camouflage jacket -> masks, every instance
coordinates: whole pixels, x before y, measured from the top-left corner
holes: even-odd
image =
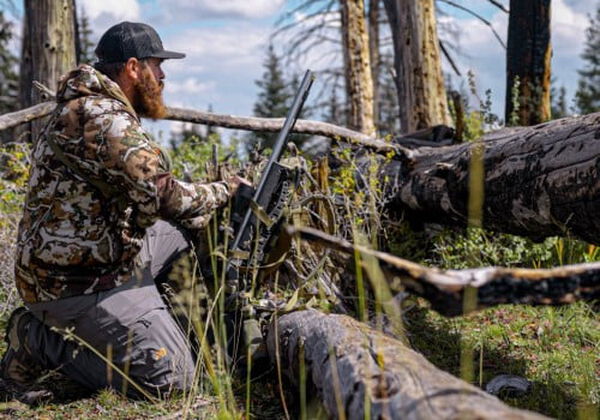
[[[140,121],[119,86],[89,66],[83,65],[64,77],[59,84],[55,114],[34,145],[31,170],[23,217],[19,226],[15,270],[17,287],[24,301],[31,303],[90,293],[115,287],[129,280],[145,229],[158,219],[175,220],[186,228],[199,228],[206,224],[212,210],[228,201],[228,189],[226,183],[218,182],[209,184],[187,183],[175,179],[170,172],[170,162],[162,150],[140,126]],[[53,153],[49,138],[55,143],[75,169],[71,169]],[[101,191],[94,179],[113,187],[109,193]]]

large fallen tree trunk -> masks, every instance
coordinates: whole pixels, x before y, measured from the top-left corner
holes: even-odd
[[[475,149],[483,146],[484,188],[482,215],[483,228],[539,239],[546,237],[573,235],[592,243],[600,244],[600,113],[574,118],[567,118],[531,127],[512,128],[486,134],[481,142],[435,148],[425,147],[414,150],[407,164],[389,163],[383,168],[386,175],[395,182],[390,208],[396,210],[408,210],[420,220],[449,225],[465,226],[469,218],[469,177]]]
[[[579,264],[549,269],[533,269],[490,267],[460,270],[444,270],[426,267],[390,254],[369,249],[332,236],[311,228],[288,228],[289,235],[299,235],[302,239],[318,243],[327,247],[341,251],[353,256],[357,250],[362,255],[375,256],[379,261],[383,270],[389,274],[391,290],[395,292],[407,290],[428,300],[436,311],[447,316],[457,316],[465,313],[464,300],[467,288],[476,288],[477,295],[468,310],[480,309],[501,304],[563,305],[580,300],[592,301],[600,298],[600,263]]]
[[[362,419],[366,418],[405,419],[451,418],[458,419],[538,419],[545,418],[535,413],[512,408],[477,388],[438,369],[418,353],[410,349],[400,342],[372,329],[366,325],[344,315],[326,315],[315,310],[306,310],[287,314],[275,319],[269,330],[267,344],[272,363],[279,366],[292,384],[299,386],[300,366],[306,366],[306,375],[332,418]],[[299,363],[302,354],[304,358],[303,364]]]

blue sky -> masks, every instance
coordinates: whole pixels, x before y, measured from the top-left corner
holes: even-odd
[[[166,48],[187,53],[187,59],[166,61],[164,68],[167,75],[165,97],[167,105],[207,110],[210,105],[218,113],[241,115],[250,115],[258,91],[254,81],[260,78],[266,49],[275,23],[284,12],[292,9],[301,0],[78,0],[90,18],[96,39],[111,25],[122,20],[142,21],[153,25],[161,34]],[[458,43],[461,53],[455,57],[464,76],[470,68],[475,74],[478,88],[482,94],[487,89],[492,89],[494,111],[502,116],[505,85],[505,52],[486,26],[470,15],[446,5],[439,7],[446,12],[442,18],[445,24],[460,28]],[[578,81],[576,70],[582,66],[580,56],[585,38],[584,31],[588,24],[587,14],[595,10],[597,0],[552,0],[553,74],[559,86],[564,85],[571,97]],[[476,11],[489,19],[502,38],[506,38],[507,16],[485,0],[453,0]],[[299,66],[318,70],[328,65],[341,65],[341,58],[333,54],[328,61],[318,60],[324,51],[333,50],[334,46],[324,43],[313,50]],[[167,139],[169,130],[180,130],[180,124],[168,122],[146,124],[157,135]],[[465,82],[452,75],[453,80],[457,86]],[[509,0],[500,0],[507,8]],[[449,66],[445,62],[444,69],[449,72]],[[303,15],[297,14],[293,18],[300,19]]]
[[[452,16],[442,18],[459,25],[461,29],[460,44],[463,54],[456,58],[461,69],[470,69],[474,72],[479,90],[482,94],[487,89],[492,89],[493,110],[502,117],[503,115],[505,92],[505,52],[490,30],[482,23],[462,12],[457,12],[446,6],[443,10],[453,12]],[[585,30],[589,23],[588,15],[594,13],[598,4],[597,0],[552,0],[552,44],[553,48],[552,73],[558,87],[562,86],[566,88],[570,106],[577,84],[578,77],[577,70],[583,66],[580,56],[585,43]],[[508,17],[505,13],[491,7],[487,0],[462,0],[461,4],[467,5],[485,16],[504,40],[506,40]],[[508,0],[501,1],[508,9]],[[449,66],[445,62],[444,69],[449,72]]]

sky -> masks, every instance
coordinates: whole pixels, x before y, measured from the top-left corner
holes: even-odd
[[[505,51],[488,27],[473,17],[447,6],[440,6],[441,10],[454,14],[439,19],[458,25],[460,32],[459,43],[462,53],[456,60],[461,70],[470,68],[473,72],[480,95],[487,89],[492,89],[493,111],[500,116],[504,116],[505,82],[505,72],[506,66]],[[600,4],[599,0],[551,0],[551,41],[553,49],[552,64],[552,76],[557,87],[563,86],[567,89],[568,106],[572,106],[572,99],[577,87],[578,74],[577,70],[582,68],[584,64],[580,58],[585,42],[585,30],[589,24],[589,15],[594,14],[596,9]],[[484,0],[464,0],[459,3],[471,8],[487,18],[506,44],[508,15]],[[448,63],[443,62],[445,71],[451,73]],[[508,8],[508,0],[501,1]],[[453,79],[459,84],[459,80],[452,74]]]
[[[267,47],[275,24],[282,15],[296,7],[301,0],[77,0],[90,19],[95,41],[113,24],[123,20],[140,21],[153,25],[162,37],[165,48],[186,53],[187,57],[182,60],[168,60],[162,65],[166,75],[165,100],[167,105],[205,110],[212,106],[213,112],[237,115],[251,115],[258,91],[255,81],[261,77]],[[466,85],[465,76],[470,69],[474,74],[480,95],[487,89],[492,89],[493,111],[502,117],[505,92],[505,51],[487,26],[472,16],[448,5],[441,4],[439,8],[443,13],[439,18],[442,23],[459,29],[457,44],[461,53],[453,55],[464,77],[451,76],[455,86]],[[593,13],[597,5],[597,0],[552,0],[552,37],[553,51],[552,70],[557,86],[567,88],[568,99],[572,97],[577,85],[577,71],[583,64],[580,58],[585,39],[585,29],[589,23],[588,14]],[[485,0],[453,0],[485,16],[506,42],[508,16]],[[317,70],[331,64],[342,65],[333,53],[324,61],[321,57],[333,47],[324,43],[313,48],[300,66]],[[181,124],[173,122],[146,123],[146,127],[165,142],[171,130],[181,130]],[[303,13],[294,13],[290,19],[302,19]],[[449,65],[443,62],[445,72],[451,73]],[[309,102],[318,99],[314,92]],[[501,1],[508,9],[508,0]]]

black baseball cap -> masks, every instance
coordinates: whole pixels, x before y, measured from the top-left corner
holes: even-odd
[[[148,58],[175,59],[185,58],[185,54],[166,50],[164,48],[161,40],[156,30],[149,25],[142,23],[129,22],[125,21],[113,26],[103,34],[95,50],[95,53],[101,63],[111,63],[124,62],[133,57],[140,59]]]

